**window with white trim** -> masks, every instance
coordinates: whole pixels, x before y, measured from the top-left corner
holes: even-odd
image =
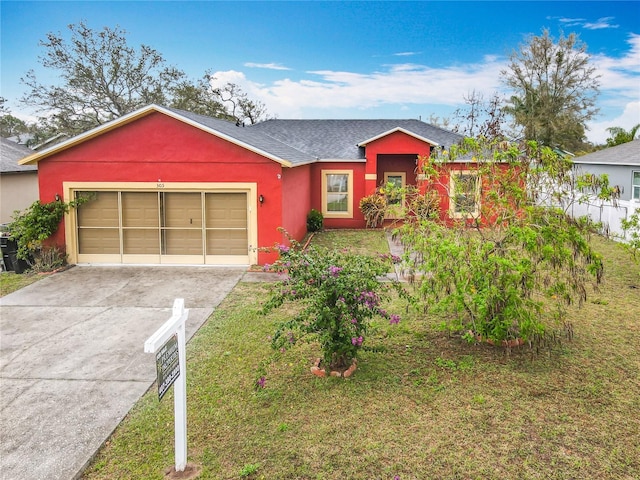
[[[632,199],[636,200],[640,200],[640,171],[635,171],[633,172],[632,183]]]
[[[324,217],[329,218],[353,218],[353,172],[350,170],[322,170],[322,212]]]
[[[450,180],[450,214],[452,218],[478,218],[480,211],[480,179],[477,172],[465,171],[456,171],[451,173]]]

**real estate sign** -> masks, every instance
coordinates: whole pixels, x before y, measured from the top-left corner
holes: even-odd
[[[179,348],[177,334],[175,334],[166,341],[166,342],[156,353],[157,380],[159,401],[166,393],[180,375]]]

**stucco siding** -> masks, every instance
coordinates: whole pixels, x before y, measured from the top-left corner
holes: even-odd
[[[0,176],[0,223],[7,223],[11,221],[14,211],[19,210],[23,210],[29,206],[38,199],[38,173],[36,171],[26,173],[4,174]]]

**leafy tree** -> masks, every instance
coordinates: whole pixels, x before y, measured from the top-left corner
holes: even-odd
[[[255,123],[266,117],[266,107],[262,102],[251,100],[248,96],[238,85],[229,82],[218,88],[213,88],[211,84],[214,76],[208,70],[203,77],[195,82],[188,80],[181,82],[174,91],[171,106],[192,112],[213,117],[226,119],[232,121]]]
[[[598,110],[595,106],[599,86],[599,82],[595,67],[590,64],[590,57],[587,53],[587,47],[573,32],[567,36],[561,35],[557,42],[545,28],[540,36],[532,36],[512,54],[508,68],[501,72],[506,85],[514,91],[505,110],[511,114],[516,124],[523,128],[525,138],[552,147],[559,146],[569,149],[581,148],[585,136],[586,122],[594,117]]]
[[[28,132],[28,126],[24,121],[10,114],[10,110],[6,106],[6,99],[0,96],[0,135],[4,138],[23,135]]]
[[[150,103],[166,103],[168,93],[185,74],[174,67],[167,67],[161,54],[149,46],[142,45],[136,50],[128,45],[125,36],[126,32],[118,27],[114,28],[105,27],[97,32],[82,23],[69,25],[71,37],[68,41],[61,34],[47,33],[46,40],[39,42],[46,52],[39,59],[43,67],[55,70],[63,81],[62,85],[47,85],[39,82],[33,70],[29,71],[22,80],[30,90],[22,99],[23,103],[37,108],[39,112],[46,112],[50,122],[58,131],[74,135],[98,126]]]
[[[632,141],[636,138],[637,133],[640,128],[640,123],[628,130],[628,131],[621,127],[612,127],[607,129],[607,130],[611,136],[607,138],[606,142],[609,147],[618,145]]]
[[[429,194],[436,193],[446,214],[433,210],[427,215],[409,215],[398,232],[407,248],[406,267],[415,279],[415,289],[409,298],[415,306],[441,316],[443,328],[461,334],[470,341],[484,340],[497,345],[512,346],[527,342],[533,345],[545,345],[562,326],[571,335],[571,325],[566,322],[567,306],[585,302],[588,284],[601,282],[604,263],[588,242],[589,226],[587,222],[572,219],[567,213],[572,202],[577,201],[571,161],[534,142],[518,144],[467,138],[461,146],[454,146],[448,151],[436,151],[431,157],[420,159],[419,168]]]
[[[144,44],[136,49],[127,44],[126,32],[119,27],[94,30],[82,23],[69,25],[70,40],[58,33],[47,33],[46,40],[39,42],[45,52],[39,59],[42,66],[55,71],[63,83],[50,85],[40,83],[32,69],[21,81],[30,89],[21,100],[25,105],[35,107],[42,116],[37,129],[41,141],[45,135],[63,133],[72,136],[105,123],[151,103],[163,104],[201,114],[225,119],[256,122],[266,114],[264,105],[251,99],[236,85],[230,83],[219,89],[212,88],[210,82],[211,74],[207,73],[203,78],[195,82],[187,78],[181,70],[167,65],[162,55],[156,50]]]

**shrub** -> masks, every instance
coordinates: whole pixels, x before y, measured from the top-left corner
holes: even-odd
[[[56,268],[64,263],[67,256],[56,248],[51,249],[43,248],[43,242],[56,232],[64,216],[69,210],[89,201],[92,197],[86,197],[68,203],[58,200],[44,204],[37,200],[22,212],[18,211],[14,212],[13,220],[9,226],[10,235],[17,243],[17,257],[24,260],[34,259],[41,271],[46,270],[47,265]]]
[[[382,224],[384,220],[387,207],[387,201],[385,196],[379,190],[372,194],[361,198],[359,205],[359,207],[365,219],[367,228],[375,228]]]
[[[323,217],[322,213],[317,210],[313,209],[307,214],[307,232],[317,232],[323,230]]]
[[[278,326],[272,340],[272,346],[278,349],[287,348],[302,339],[319,341],[322,352],[324,365],[336,370],[349,367],[366,340],[370,320],[377,315],[397,324],[399,316],[391,315],[380,306],[392,284],[379,282],[378,277],[387,273],[389,269],[389,256],[379,256],[375,257],[355,254],[345,251],[334,251],[310,248],[303,252],[298,243],[292,242],[291,247],[279,246],[280,258],[274,265],[268,266],[273,270],[287,274],[287,278],[277,286],[261,311],[265,314],[287,302],[300,304],[300,310],[291,318]]]
[[[453,197],[458,193],[449,188],[450,168],[457,155],[472,159],[463,167],[477,177],[479,189],[473,213],[461,214],[459,218],[443,218],[427,216],[413,222],[406,222],[400,230],[402,239],[408,251],[406,260],[418,274],[413,302],[417,307],[441,315],[443,328],[463,334],[470,341],[481,339],[500,345],[508,345],[522,340],[534,343],[546,342],[557,326],[564,326],[569,334],[572,327],[565,323],[567,305],[584,303],[589,282],[599,283],[603,275],[602,257],[592,250],[587,240],[589,231],[585,222],[573,219],[560,208],[539,206],[539,196],[544,192],[552,199],[568,199],[571,163],[546,148],[539,149],[536,144],[516,145],[504,142],[490,144],[474,139],[466,139],[464,144],[448,152],[438,152],[421,162],[424,175],[430,184]],[[551,186],[549,179],[557,183]],[[539,183],[546,182],[543,189]]]

